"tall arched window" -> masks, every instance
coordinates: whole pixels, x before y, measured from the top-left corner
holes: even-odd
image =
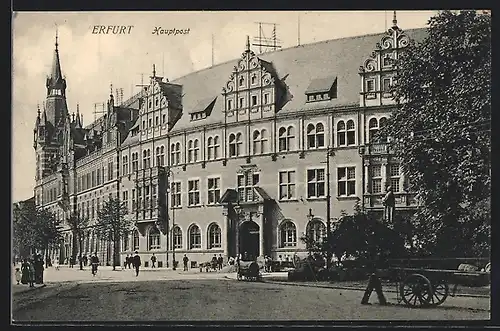
[[[214,138],[212,137],[208,137],[207,142],[207,159],[210,160],[215,159],[214,156]]]
[[[181,154],[181,147],[180,142],[175,143],[171,144],[171,161],[170,161],[172,165],[176,165],[180,164]]]
[[[193,155],[193,162],[197,162],[199,158],[199,148],[200,150],[199,144],[199,140],[197,139],[194,140]]]
[[[188,143],[188,162],[195,162],[193,161],[194,147],[193,140],[189,140]]]
[[[241,152],[242,141],[241,138],[241,133],[231,133],[229,136],[229,156],[231,157],[235,157],[240,156]]]
[[[307,225],[307,229],[306,232],[309,238],[313,239],[314,241],[319,242],[326,236],[326,229],[324,223],[319,219],[314,219],[310,221],[309,221]]]
[[[278,147],[280,152],[294,150],[295,137],[294,128],[293,126],[288,126],[288,128],[284,127],[281,127],[278,132],[279,134],[279,147]]]
[[[154,226],[153,226],[149,229],[148,238],[148,250],[155,250],[160,249],[160,233],[158,229]]]
[[[256,130],[253,133],[253,153],[254,155],[266,153],[267,151],[267,139],[268,141],[267,135],[267,131],[264,129],[260,130],[262,131]]]
[[[378,132],[379,128],[378,126],[378,122],[376,118],[371,118],[369,121],[369,142],[373,142],[375,136]]]
[[[285,247],[295,247],[297,244],[297,239],[296,228],[295,224],[291,221],[288,220],[283,222],[280,227],[280,247],[284,248]]]
[[[199,227],[196,225],[192,225],[189,229],[189,249],[201,248],[201,233]]]
[[[220,248],[221,246],[221,230],[219,226],[215,223],[213,223],[209,226],[208,233],[208,247],[209,249],[216,248]]]
[[[177,249],[182,249],[182,230],[177,226],[175,226],[173,230],[173,238],[174,248]]]
[[[130,247],[130,237],[129,233],[127,233],[123,236],[122,241],[123,239],[123,251],[129,251]]]
[[[135,250],[139,250],[139,234],[138,230],[134,230],[133,235],[133,248],[134,252]]]
[[[150,149],[147,149],[143,151],[143,169],[146,169],[151,167],[151,153]]]
[[[339,121],[337,124],[337,145],[340,146],[346,146],[346,129],[345,122],[343,121]]]
[[[308,144],[307,145],[308,149],[311,149],[324,147],[325,143],[325,137],[324,126],[322,123],[318,123],[315,125],[311,123],[307,126],[307,140]]]
[[[347,144],[348,146],[355,145],[355,125],[353,120],[348,120],[347,123]]]
[[[156,166],[164,166],[165,158],[165,150],[164,146],[158,146],[160,147],[156,147]]]

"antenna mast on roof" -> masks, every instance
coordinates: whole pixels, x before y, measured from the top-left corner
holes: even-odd
[[[144,84],[144,73],[140,73],[141,77],[141,84],[137,84],[134,86],[144,88],[145,86],[149,86],[149,84]]]
[[[298,46],[300,46],[300,11],[298,14]]]
[[[101,103],[94,103],[94,112],[93,110],[94,118],[94,123],[97,119],[97,114],[102,114],[106,113],[105,108],[105,103],[103,102],[99,102]]]
[[[214,63],[214,34],[212,34],[211,43],[211,52],[212,50],[211,54],[212,56],[211,61],[212,59],[211,63],[213,67]]]
[[[254,41],[253,46],[259,46],[259,53],[261,53],[269,51],[273,51],[281,47],[281,40],[278,39],[276,33],[276,26],[279,25],[275,23],[255,22],[259,28],[259,37],[254,37]],[[269,25],[273,26],[272,32],[272,36],[269,38],[265,38],[263,26],[267,26],[265,25],[269,26]]]

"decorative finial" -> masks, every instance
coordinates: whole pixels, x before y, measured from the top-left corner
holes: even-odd
[[[79,103],[77,103],[77,114],[79,114]]]
[[[55,46],[55,50],[58,51],[58,27],[56,23],[56,31]]]
[[[38,102],[37,104],[37,111],[38,117],[40,114],[40,106]]]
[[[110,96],[112,99],[113,95],[113,85],[114,84],[110,83]]]
[[[248,34],[246,37],[246,51],[249,52],[250,50],[250,42]]]
[[[157,77],[156,76],[155,63],[154,65],[153,63],[153,77]]]
[[[393,19],[392,24],[393,22],[393,27],[397,27],[397,22],[396,11],[393,11]]]

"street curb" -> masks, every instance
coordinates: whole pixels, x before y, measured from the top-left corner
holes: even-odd
[[[300,283],[296,283],[283,281],[279,281],[267,280],[264,277],[263,282],[274,284],[288,285],[291,286],[298,286],[311,287],[320,288],[335,289],[344,290],[365,291],[364,288],[357,287],[337,286],[319,285],[315,285]],[[461,297],[482,298],[490,298],[490,295],[472,294],[455,294],[454,297]],[[392,289],[384,289],[384,292],[397,293],[397,291]]]

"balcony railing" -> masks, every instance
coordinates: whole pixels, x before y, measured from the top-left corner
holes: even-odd
[[[366,156],[375,155],[394,154],[394,149],[390,144],[386,143],[370,143],[360,147],[360,154]]]
[[[418,207],[418,202],[416,199],[416,193],[411,193],[404,192],[402,193],[394,193],[395,201],[395,208],[402,207]],[[364,204],[366,208],[382,208],[383,206],[382,201],[385,194],[364,194]]]

